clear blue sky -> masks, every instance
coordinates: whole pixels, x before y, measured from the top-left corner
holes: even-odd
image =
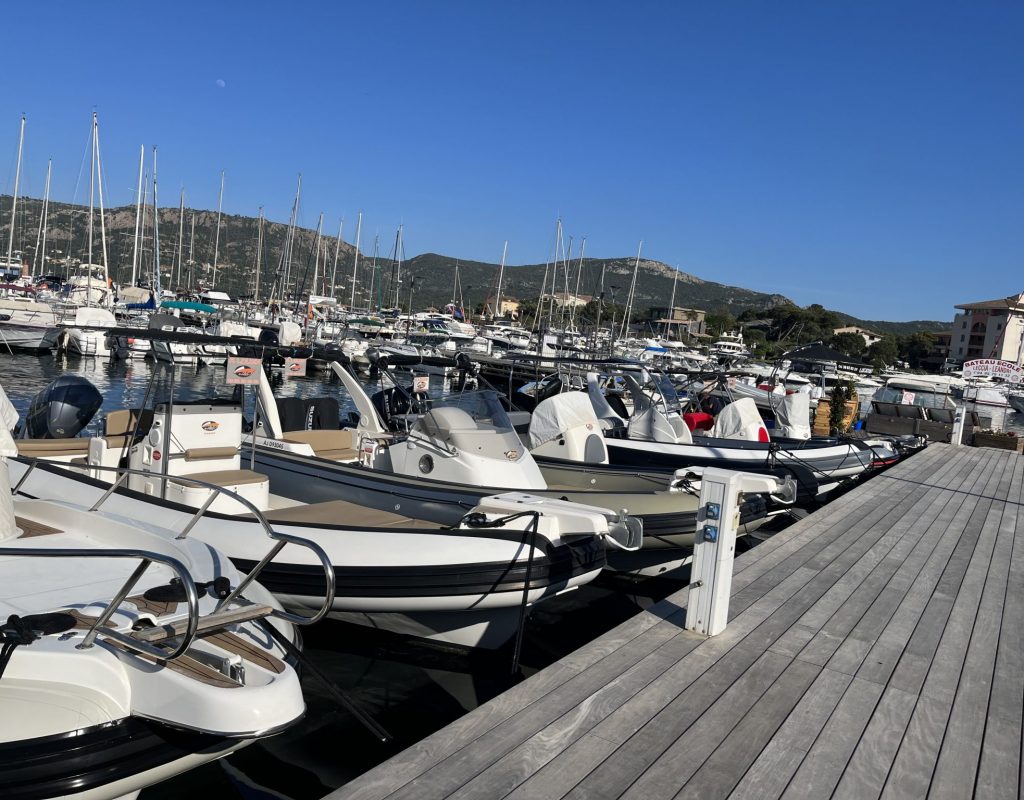
[[[301,223],[311,227],[322,210],[333,233],[342,215],[351,242],[358,210],[364,210],[363,250],[378,230],[385,242],[405,223],[407,253],[434,252],[496,262],[507,238],[510,263],[545,262],[552,250],[556,215],[590,256],[630,256],[643,238],[645,254],[710,280],[781,293],[867,318],[952,318],[953,304],[1024,290],[1024,4],[1017,2],[763,2],[422,2],[306,3],[18,3],[4,10],[8,63],[0,73],[0,188],[11,191],[19,114],[27,113],[25,189],[41,197],[47,156],[54,156],[54,198],[87,200],[87,172],[75,191],[87,144],[90,112],[98,109],[110,204],[133,203],[138,146],[158,144],[161,205],[175,205],[182,184],[190,206],[216,208],[219,170],[226,170],[225,211],[287,219],[297,172],[305,176]]]

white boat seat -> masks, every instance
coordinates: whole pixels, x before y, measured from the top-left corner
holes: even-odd
[[[424,528],[437,529],[441,527],[439,523],[416,519],[392,512],[372,509],[342,500],[336,500],[317,503],[298,505],[264,512],[264,516],[271,522],[381,528]]]
[[[360,453],[352,447],[352,437],[350,429],[316,429],[314,430],[301,430],[282,433],[281,439],[285,442],[295,444],[307,444],[313,449],[315,456],[330,460],[356,460]]]
[[[88,456],[89,440],[84,438],[71,438],[69,439],[19,439],[15,440],[19,456],[38,457],[44,458],[58,456]]]
[[[249,470],[239,469],[237,470],[221,470],[197,473],[191,473],[186,476],[175,476],[183,479],[173,481],[185,486],[195,487],[199,485],[185,478],[189,478],[223,487],[253,484],[268,482],[269,478],[265,475]]]

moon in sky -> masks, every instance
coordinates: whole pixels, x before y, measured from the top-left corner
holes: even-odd
[[[222,88],[222,89],[226,87],[226,82],[222,79],[218,78],[217,80],[216,78],[215,84],[218,88]]]

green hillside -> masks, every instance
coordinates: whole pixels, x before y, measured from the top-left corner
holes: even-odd
[[[425,252],[401,263],[400,304],[408,306],[410,291],[416,307],[441,306],[453,299],[457,264],[462,290],[459,300],[473,308],[496,295],[499,265]],[[165,289],[188,286],[190,252],[195,263],[191,279],[210,283],[215,248],[216,212],[186,208],[182,221],[178,208],[159,209],[160,265]],[[302,227],[297,232],[291,267],[292,285],[310,291],[315,270],[321,276],[315,291],[329,291],[334,276],[336,293],[343,303],[350,299],[355,247],[343,242],[339,249],[333,231],[322,239],[319,271],[315,250],[316,234]],[[256,275],[257,218],[224,214],[217,256],[218,288],[237,296],[253,294]],[[786,297],[705,280],[688,273],[678,272],[675,305],[738,316],[746,310],[763,310],[789,301]],[[88,259],[88,209],[83,206],[50,202],[47,230],[47,272],[66,275],[69,265]],[[635,263],[633,258],[585,259],[579,277],[579,294],[597,296],[603,284],[606,301],[625,304]],[[375,256],[363,249],[356,279],[357,305],[366,305],[372,287],[372,303],[392,304],[397,266],[391,259],[391,241]],[[134,205],[107,209],[105,219],[108,261],[114,278],[124,283],[130,279],[136,214]],[[667,306],[672,293],[674,268],[661,262],[641,259],[634,303],[635,319],[654,306]],[[551,287],[551,265],[506,266],[502,297],[536,302],[547,273],[547,287]],[[265,298],[275,285],[287,228],[283,223],[265,222],[263,259],[260,265],[260,294]],[[31,259],[35,250],[43,201],[25,197],[19,201],[14,245]],[[897,335],[948,330],[950,322],[925,320],[898,322],[859,319],[837,311],[843,323]],[[140,259],[145,277],[151,276],[154,262],[152,209],[144,224],[145,236]],[[559,264],[554,291],[576,294],[578,261],[571,262],[567,271]],[[0,196],[0,241],[6,241],[10,225],[10,196]],[[93,262],[102,261],[99,225],[94,227]]]

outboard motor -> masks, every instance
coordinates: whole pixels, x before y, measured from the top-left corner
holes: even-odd
[[[40,439],[56,439],[73,438],[87,426],[102,405],[102,395],[86,378],[73,375],[63,375],[33,397],[27,412],[23,432],[23,438]]]

